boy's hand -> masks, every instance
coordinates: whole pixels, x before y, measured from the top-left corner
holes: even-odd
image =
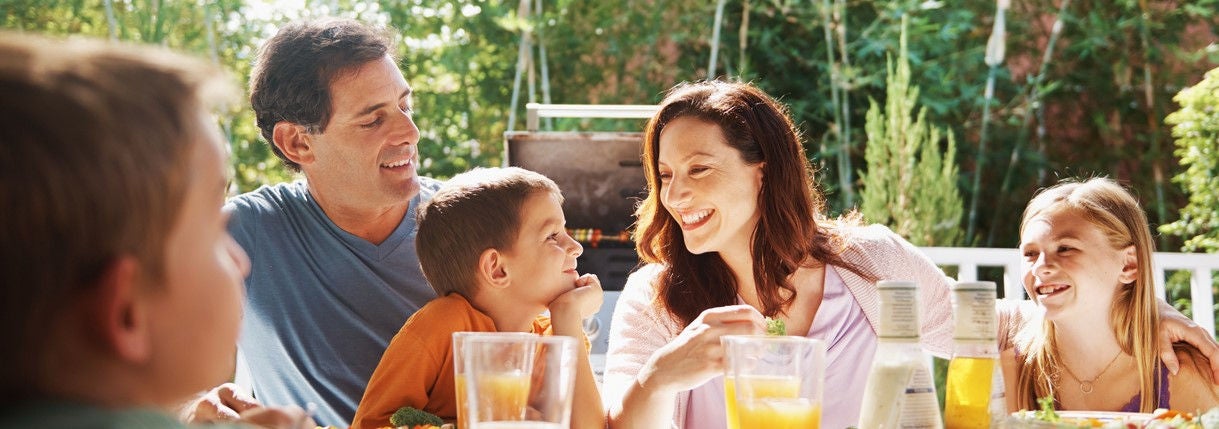
[[[584,334],[581,327],[581,320],[597,313],[602,304],[603,296],[601,285],[596,275],[592,274],[584,274],[575,281],[575,288],[560,295],[548,305],[551,315],[551,321],[555,335],[565,335],[579,337]]]

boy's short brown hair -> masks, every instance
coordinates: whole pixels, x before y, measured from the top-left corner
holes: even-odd
[[[418,209],[417,251],[424,275],[439,296],[457,293],[469,298],[474,291],[479,256],[487,249],[506,249],[511,246],[520,231],[523,206],[529,197],[539,192],[549,192],[561,198],[560,189],[552,180],[541,174],[516,167],[500,168],[478,168],[455,176],[444,184],[431,199]]]
[[[0,343],[20,352],[8,355],[17,361],[0,369],[0,398],[21,388],[47,342],[45,329],[83,293],[87,294],[110,264],[126,254],[137,258],[145,283],[156,284],[162,278],[167,236],[185,200],[191,149],[203,139],[201,116],[236,95],[225,73],[214,65],[163,50],[84,40],[64,42],[0,32],[0,120],[0,137],[4,153],[0,158],[0,327]]]

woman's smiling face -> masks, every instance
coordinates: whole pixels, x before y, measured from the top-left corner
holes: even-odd
[[[760,217],[758,198],[762,185],[762,163],[748,165],[742,158],[740,152],[729,145],[720,127],[716,124],[691,117],[679,117],[669,122],[659,135],[658,168],[661,185],[661,203],[680,226],[687,250],[696,254],[729,250],[748,251],[750,240]]]

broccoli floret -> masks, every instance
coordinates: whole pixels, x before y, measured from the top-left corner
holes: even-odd
[[[766,334],[773,336],[781,336],[786,335],[786,330],[784,321],[779,319],[771,318],[765,318],[766,326]]]
[[[1038,420],[1055,423],[1062,420],[1055,410],[1055,401],[1053,397],[1044,397],[1042,398],[1038,398],[1037,401],[1040,407],[1039,411],[1035,412],[1035,416]]]
[[[414,427],[417,425],[427,425],[442,426],[444,423],[442,419],[435,415],[412,407],[401,407],[390,417],[390,423],[395,427]]]

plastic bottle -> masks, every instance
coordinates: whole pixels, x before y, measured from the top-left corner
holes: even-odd
[[[969,428],[989,428],[991,421],[991,397],[998,355],[996,337],[997,323],[995,311],[996,285],[992,282],[958,282],[952,286],[952,301],[955,322],[954,337],[954,353],[948,369],[944,421],[948,429]]]
[[[927,428],[939,428],[943,427],[929,365],[930,361],[919,343],[919,331],[917,298],[918,290],[915,282],[903,281],[881,281],[877,284],[880,294],[880,316],[877,348],[865,387],[858,429]]]

